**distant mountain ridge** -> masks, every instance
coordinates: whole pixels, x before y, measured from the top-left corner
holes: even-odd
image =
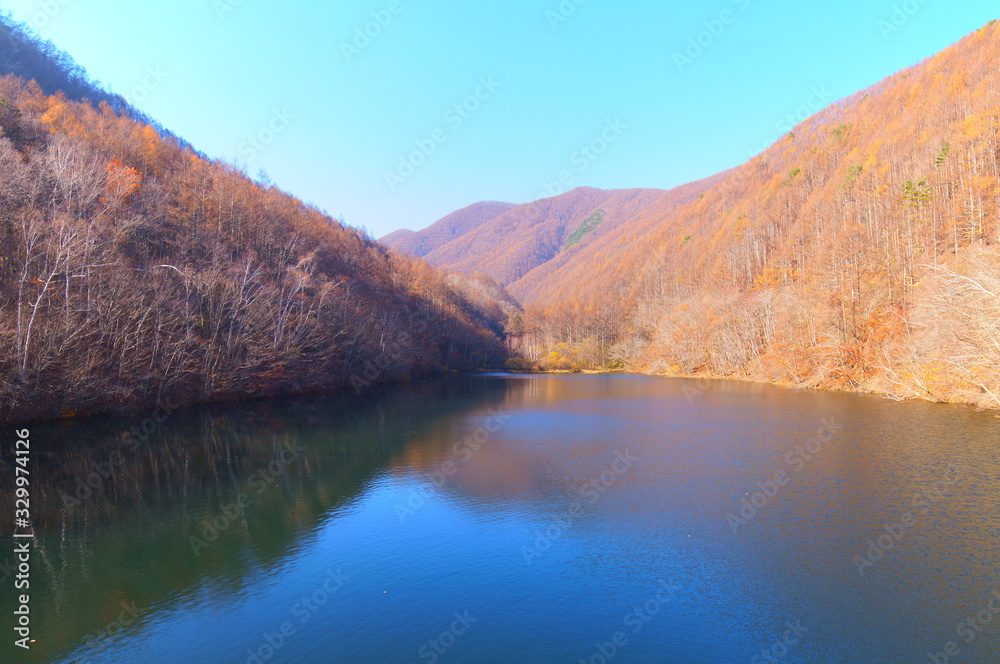
[[[583,186],[558,196],[521,205],[497,203],[480,203],[456,212],[417,233],[398,232],[382,238],[382,243],[405,253],[423,258],[433,265],[464,273],[483,273],[495,279],[523,302],[535,302],[534,288],[526,285],[541,282],[534,271],[547,272],[574,256],[587,253],[587,247],[615,237],[652,204],[665,199],[676,204],[700,193],[709,183],[705,181],[669,192],[657,189],[603,190]]]
[[[426,229],[416,232],[403,229],[381,239],[382,243],[415,257],[421,258],[469,232],[485,224],[517,206],[515,204],[489,201],[476,203],[453,213],[445,217]]]

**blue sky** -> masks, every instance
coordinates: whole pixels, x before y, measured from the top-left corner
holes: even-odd
[[[836,4],[753,0],[714,0],[684,3],[625,0],[512,0],[488,3],[448,0],[355,0],[351,1],[183,0],[126,3],[95,0],[0,0],[0,6],[66,51],[98,79],[206,153],[243,166],[253,176],[263,167],[278,186],[379,236],[403,227],[419,229],[476,200],[529,201],[570,186],[670,188],[745,162],[787,130],[788,117],[814,111],[936,53],[999,15],[995,2],[845,0]]]

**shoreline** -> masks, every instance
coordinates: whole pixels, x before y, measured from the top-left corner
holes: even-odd
[[[419,379],[459,374],[476,375],[491,373],[519,375],[611,375],[640,376],[682,380],[732,382],[776,387],[781,389],[860,394],[866,394],[901,403],[916,402],[967,407],[980,412],[993,413],[995,417],[1000,418],[1000,408],[983,407],[969,401],[939,399],[919,396],[903,397],[864,387],[832,386],[820,387],[800,384],[790,381],[772,381],[743,376],[720,376],[708,374],[682,374],[620,369],[554,370],[520,371],[500,368],[465,372],[453,370],[418,374],[397,380],[374,384],[364,389],[359,397],[373,390],[401,385]],[[74,423],[94,418],[134,418],[153,413],[166,407],[173,411],[209,406],[242,404],[279,399],[315,397],[335,397],[349,394],[348,386],[282,392],[273,394],[206,400],[176,399],[172,396],[163,397],[150,407],[120,408],[98,408],[88,411],[72,411],[55,417],[33,416],[29,415],[2,421],[0,425],[10,427],[41,425],[59,422]]]
[[[633,371],[622,369],[588,369],[586,370],[549,370],[527,371],[505,370],[501,373],[533,375],[569,375],[573,374],[594,375],[609,375],[618,374],[688,380],[729,381],[749,384],[773,386],[783,389],[858,394],[864,394],[880,397],[897,403],[918,402],[946,405],[963,406],[982,412],[992,413],[1000,419],[1000,407],[986,407],[964,400],[956,399],[952,400],[919,396],[904,397],[869,388],[832,385],[820,387],[782,380],[777,381],[758,379],[746,376],[699,374],[668,373],[637,370]]]

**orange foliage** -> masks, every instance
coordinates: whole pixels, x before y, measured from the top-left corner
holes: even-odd
[[[119,160],[112,158],[106,166],[107,178],[103,196],[100,201],[110,208],[117,208],[127,203],[129,197],[138,190],[142,182],[142,176],[136,169],[122,164]]]
[[[601,192],[587,188],[521,206],[446,241],[427,255],[436,264],[455,270],[481,269],[505,285],[530,308],[525,354],[540,361],[554,348],[597,348],[587,356],[599,365],[618,360],[637,368],[658,366],[829,386],[863,386],[926,395],[917,366],[950,366],[934,353],[946,352],[956,377],[947,384],[972,402],[999,401],[1000,385],[969,378],[996,364],[989,343],[972,344],[973,350],[930,349],[927,328],[913,328],[914,314],[930,297],[917,287],[924,275],[982,250],[995,257],[1000,243],[1000,71],[1000,22],[994,22],[937,56],[839,102],[805,121],[757,158],[733,170],[671,191]],[[608,221],[570,251],[561,251],[562,241],[596,207],[608,209]],[[971,321],[977,329],[989,329],[988,321]],[[949,307],[939,297],[940,319]]]

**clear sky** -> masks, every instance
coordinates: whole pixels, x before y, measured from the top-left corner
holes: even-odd
[[[0,6],[74,57],[93,76],[211,156],[239,164],[254,176],[263,167],[278,186],[379,236],[400,228],[419,229],[479,199],[527,202],[563,186],[670,188],[742,163],[787,131],[788,115],[805,115],[936,53],[999,15],[995,1],[849,0],[833,3],[774,0],[710,0],[703,2],[612,0],[508,0],[480,3],[467,0],[185,0],[134,2],[102,0],[0,0]]]

